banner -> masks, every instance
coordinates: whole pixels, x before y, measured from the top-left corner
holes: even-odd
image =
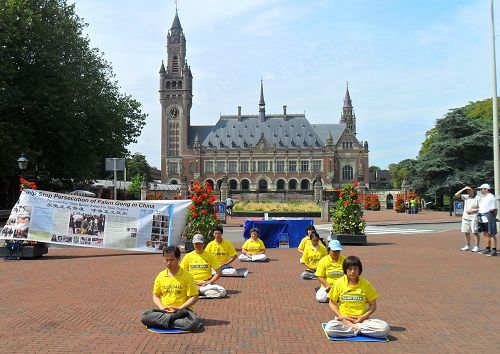
[[[13,240],[27,240],[84,247],[105,248],[140,251],[159,252],[166,245],[179,245],[182,232],[185,228],[188,207],[193,203],[189,200],[112,200],[95,198],[29,189],[25,189],[13,209],[6,224],[0,232],[0,239]]]

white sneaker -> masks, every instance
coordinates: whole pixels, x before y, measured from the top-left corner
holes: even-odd
[[[478,252],[480,249],[477,245],[473,247],[472,252]]]
[[[464,247],[459,250],[463,251],[470,251],[470,246],[469,245],[465,245]]]

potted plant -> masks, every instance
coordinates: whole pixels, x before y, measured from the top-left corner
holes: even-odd
[[[405,211],[405,202],[404,197],[402,194],[398,193],[397,192],[395,200],[394,209],[397,213],[404,213]]]
[[[193,203],[188,210],[187,225],[183,235],[185,241],[185,250],[188,251],[193,249],[192,240],[193,236],[198,233],[204,236],[206,244],[207,243],[213,240],[212,230],[218,223],[218,221],[214,205],[216,199],[211,186],[207,183],[202,183],[195,181],[193,185],[189,189],[190,194],[189,197]]]
[[[364,198],[364,205],[363,203],[364,209],[369,210],[371,209],[371,197],[370,195],[366,195]]]
[[[339,197],[335,208],[332,213],[332,218],[333,222],[332,227],[332,236],[338,240],[343,244],[359,244],[364,245],[367,241],[366,235],[364,231],[366,224],[364,219],[361,205],[362,197],[361,193],[357,188],[359,183],[355,182],[352,184],[347,184],[338,189]]]
[[[371,210],[378,211],[379,211],[381,207],[380,202],[378,195],[374,194],[372,194],[370,198],[370,206]]]

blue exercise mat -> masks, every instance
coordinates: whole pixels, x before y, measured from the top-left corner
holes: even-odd
[[[371,342],[389,342],[388,338],[380,338],[370,337],[363,335],[359,335],[351,337],[334,337],[328,336],[328,335],[325,330],[327,323],[322,323],[322,327],[325,334],[329,340],[334,341],[350,341]]]
[[[151,332],[165,334],[184,333],[190,333],[190,331],[187,331],[179,329],[168,329],[162,328],[148,327],[147,330]]]

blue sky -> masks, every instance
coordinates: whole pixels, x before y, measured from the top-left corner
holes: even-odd
[[[283,105],[287,105],[289,113],[305,113],[311,123],[322,124],[339,122],[347,80],[357,119],[358,138],[369,142],[370,164],[385,168],[388,164],[416,157],[427,131],[452,108],[492,96],[490,0],[301,0],[178,0],[178,12],[187,42],[187,59],[193,74],[193,103],[191,121],[193,125],[214,125],[220,114],[235,114],[239,105],[243,114],[257,114],[261,76],[263,80],[267,113],[281,113]],[[166,60],[166,37],[175,13],[175,0],[149,0],[141,1],[121,0],[77,0],[76,11],[89,25],[86,31],[93,47],[98,47],[112,66],[122,92],[129,94],[142,103],[142,110],[150,116],[137,143],[129,147],[130,151],[145,154],[151,166],[160,166],[160,104],[158,99],[159,71],[162,59]]]

